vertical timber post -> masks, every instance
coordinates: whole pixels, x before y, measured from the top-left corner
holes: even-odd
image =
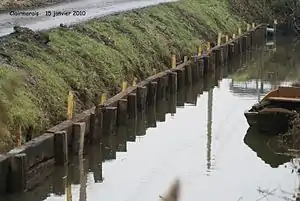
[[[68,161],[68,140],[66,131],[59,131],[54,134],[54,156],[56,165],[60,166],[64,166]]]
[[[20,153],[22,154],[13,155],[11,156],[10,163],[10,170],[8,184],[8,189],[10,193],[15,193],[20,192],[18,193],[24,192],[25,188],[26,190],[27,170],[27,155],[24,153]]]

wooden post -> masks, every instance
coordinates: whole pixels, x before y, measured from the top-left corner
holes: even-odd
[[[203,73],[205,77],[208,73],[208,72],[212,70],[213,69],[209,69],[209,56],[207,55],[206,54],[203,58],[203,64],[204,66]]]
[[[177,95],[175,92],[174,94],[170,94],[168,102],[168,110],[167,112],[171,114],[175,114],[176,113],[177,99]]]
[[[228,35],[225,35],[225,42],[228,43],[229,39]]]
[[[192,72],[191,65],[186,65],[185,68],[185,77],[186,85],[191,85],[192,83]]]
[[[165,84],[165,80],[164,79],[166,78],[161,77],[157,79],[157,84],[158,82],[157,88],[157,92],[156,97],[157,101],[165,98],[165,92],[166,88]]]
[[[175,72],[170,72],[172,71],[168,72],[169,79],[168,80],[169,90],[170,94],[176,93],[177,91],[177,73]]]
[[[124,92],[127,88],[127,81],[123,81],[122,86],[122,92]]]
[[[204,56],[202,59],[198,60],[198,63],[197,64],[199,69],[200,77],[203,77],[204,75]]]
[[[166,75],[162,77],[163,85],[164,86],[161,94],[162,95],[161,99],[166,100],[167,99],[167,95],[166,95],[168,88],[168,75]]]
[[[65,188],[66,192],[66,200],[68,201],[72,201],[73,200],[72,197],[72,190],[71,185],[67,180],[66,185],[66,190]]]
[[[128,114],[128,100],[126,99],[121,99],[118,101],[117,114],[117,124],[118,126],[125,125],[127,124]]]
[[[56,165],[60,166],[64,166],[68,161],[68,142],[67,135],[66,131],[59,131],[54,134],[54,156]]]
[[[72,92],[73,91],[69,91],[68,98],[68,105],[67,116],[68,120],[71,120],[73,117],[73,113],[74,107],[73,109],[74,103],[74,96]]]
[[[94,133],[94,137],[95,141],[99,141],[102,137],[103,125],[103,114],[101,106],[102,107],[101,105],[100,107],[96,107],[95,112],[95,120]]]
[[[137,119],[133,120],[134,119],[130,120],[128,126],[125,128],[127,128],[126,135],[127,133],[126,140],[130,142],[135,142],[136,140],[137,124]],[[155,106],[154,107],[155,109]]]
[[[156,106],[156,120],[159,122],[165,122],[165,116],[167,112],[167,101],[165,100],[158,100]]]
[[[152,82],[149,83],[149,93],[147,93],[147,101],[148,105],[156,105],[156,96],[157,86],[157,82],[152,81]]]
[[[247,24],[247,32],[250,31],[251,25],[249,24]]]
[[[52,180],[51,185],[53,189],[52,193],[59,196],[63,196],[65,193],[65,189],[68,171],[68,166],[66,165],[62,165],[64,166],[56,166],[53,173],[50,178]]]
[[[247,36],[243,36],[242,39],[242,52],[243,54],[246,53],[247,47]]]
[[[180,88],[177,93],[176,96],[176,106],[180,107],[184,107],[184,104],[186,100],[186,87],[184,88]]]
[[[211,43],[209,42],[207,42],[207,54],[211,49]]]
[[[106,94],[104,92],[101,96],[100,105],[102,105],[106,102],[107,98]]]
[[[137,108],[138,112],[142,112],[144,111],[146,107],[147,91],[147,87],[143,86],[138,86],[137,89]]]
[[[156,120],[157,122],[156,113],[156,105],[151,105],[149,108],[147,116],[147,127],[153,128],[157,127]]]
[[[222,33],[218,33],[218,35],[217,46],[220,46],[221,45],[221,41]]]
[[[137,82],[137,78],[136,77],[133,79],[133,83],[132,86],[136,86]]]
[[[89,142],[92,143],[98,139],[95,136],[95,132],[96,120],[96,116],[95,111],[92,111],[90,117],[90,125],[88,137]]]
[[[18,125],[16,131],[16,147],[18,147],[22,145],[22,132],[21,125]]]
[[[184,56],[184,62],[185,64],[188,60],[188,56]]]
[[[200,45],[198,45],[197,52],[198,56],[201,56],[202,54],[202,46]]]
[[[227,43],[224,47],[223,45],[224,51],[224,61],[227,65],[228,59],[228,54],[229,44]]]
[[[177,72],[177,89],[182,88],[185,86],[185,71],[187,70],[183,69],[179,69]]]
[[[191,64],[192,74],[192,83],[194,83],[198,81],[199,79],[200,74],[199,69],[197,63],[198,63],[197,61]],[[199,59],[198,57],[197,60]]]
[[[114,134],[116,130],[117,112],[117,107],[116,107],[104,106],[106,107],[102,107],[103,123],[102,127],[102,131],[103,135],[107,135]]]
[[[176,68],[176,55],[172,55],[172,59],[171,62],[172,68]]]
[[[127,97],[128,103],[128,115],[129,119],[136,119],[137,117],[137,98],[136,93],[130,93],[130,95],[129,93]]]
[[[84,141],[85,130],[86,126],[85,122],[80,122],[76,123],[73,123],[73,130],[72,149],[72,153],[74,154],[78,154],[83,150],[80,150],[82,145]]]
[[[216,50],[215,48],[213,52],[215,53],[215,66],[216,68],[220,67],[221,63],[221,51],[218,47]]]
[[[224,50],[224,46],[220,46],[220,66],[223,66],[225,58]]]
[[[242,34],[242,30],[239,26],[238,31],[238,35],[241,35]]]
[[[273,37],[274,39],[276,35],[277,26],[278,22],[277,24],[277,19],[275,19],[274,22],[273,26],[274,30]]]
[[[10,163],[10,170],[8,182],[8,191],[11,193],[23,192],[26,188],[27,176],[27,157],[25,153],[20,153],[22,154],[13,155],[11,156]]]
[[[195,91],[193,91],[193,86],[189,86],[187,89],[186,100],[185,102],[189,104],[195,105],[196,107],[197,98],[197,94],[193,92]]]
[[[137,123],[136,136],[142,136],[146,135],[146,124],[145,119],[146,121],[146,116],[145,112],[139,112],[138,114]]]
[[[232,43],[230,43],[228,47],[228,61],[232,61],[234,57],[233,58],[234,52],[234,44]]]
[[[117,152],[127,152],[127,135],[126,137],[127,133],[127,127],[125,126],[118,126],[117,129],[117,141],[118,143],[117,148]],[[96,156],[99,154],[95,154]],[[101,162],[102,164],[102,159]],[[139,117],[138,119],[140,119]]]

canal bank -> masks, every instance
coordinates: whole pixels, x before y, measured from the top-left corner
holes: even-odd
[[[8,116],[5,120],[5,124],[9,125],[10,133],[2,135],[2,147],[9,149],[13,143],[15,131],[21,125],[23,134],[30,133],[35,137],[48,128],[66,119],[67,103],[67,95],[70,90],[74,90],[76,105],[74,113],[79,113],[84,110],[92,107],[100,94],[107,93],[109,97],[121,91],[121,83],[125,80],[131,84],[135,76],[140,81],[153,74],[154,70],[158,72],[170,68],[171,64],[170,60],[172,54],[176,54],[178,61],[183,60],[183,56],[195,54],[199,45],[209,42],[216,43],[218,32],[229,34],[237,33],[238,27],[244,24],[237,15],[231,14],[229,5],[225,2],[209,1],[201,3],[192,0],[150,7],[139,10],[102,18],[68,28],[63,27],[40,33],[35,33],[30,30],[17,28],[15,33],[1,39],[1,65],[1,75],[3,79],[3,84],[13,80],[18,80],[20,85],[14,89],[3,91],[5,95],[3,106],[7,109]],[[12,98],[4,92],[15,90],[15,94]]]
[[[82,155],[85,142],[96,144],[102,141],[103,136],[112,135],[116,135],[116,128],[125,125],[136,125],[139,111],[142,115],[145,112],[149,114],[154,113],[158,102],[170,98],[170,100],[175,101],[172,95],[185,86],[191,85],[201,79],[207,79],[229,63],[237,62],[240,57],[242,61],[251,57],[251,51],[264,43],[266,29],[266,25],[259,25],[251,29],[248,25],[248,31],[243,34],[225,43],[207,50],[206,55],[199,51],[198,55],[189,60],[186,56],[182,64],[176,66],[176,56],[172,57],[172,68],[166,71],[151,76],[137,84],[127,88],[123,88],[123,91],[109,99],[102,102],[99,107],[97,106],[84,112],[73,119],[65,121],[50,129],[43,135],[32,140],[23,145],[12,150],[6,155],[2,156],[0,165],[1,169],[1,174],[6,176],[1,179],[1,192],[4,193],[8,192],[13,193],[32,189],[52,172],[48,170],[54,165],[63,166],[69,162],[68,157],[74,155]],[[130,131],[135,132],[136,127]],[[155,123],[155,118],[150,121]],[[218,42],[222,43],[221,37]]]
[[[286,78],[274,81],[269,78],[260,79],[260,74],[250,79],[236,80],[227,77],[238,73],[236,69],[243,69],[247,71],[248,64],[258,63],[256,69],[272,70],[272,63],[276,57],[271,56],[270,60],[263,60],[269,52],[256,51],[260,57],[254,57],[252,61],[242,62],[238,59],[233,65],[229,65],[219,69],[216,73],[206,79],[201,79],[197,82],[178,91],[175,101],[169,98],[165,101],[157,103],[156,109],[142,117],[138,118],[136,130],[129,127],[117,129],[117,135],[103,136],[102,146],[97,145],[87,148],[85,156],[74,157],[69,167],[57,167],[51,177],[36,188],[19,196],[4,198],[5,201],[29,200],[34,201],[87,200],[91,201],[100,199],[107,200],[125,200],[132,201],[145,200],[159,200],[159,195],[163,196],[169,185],[178,176],[181,180],[181,200],[191,200],[201,196],[208,200],[224,199],[229,200],[255,200],[265,197],[277,201],[293,197],[298,186],[298,179],[296,175],[291,174],[293,165],[289,163],[290,157],[279,156],[273,153],[281,151],[275,145],[270,147],[264,137],[248,129],[247,123],[242,112],[262,97],[276,84],[285,85],[291,84],[288,70],[294,76],[293,66],[289,66],[279,77]],[[285,48],[276,46],[279,51]],[[283,60],[277,63],[285,63]]]

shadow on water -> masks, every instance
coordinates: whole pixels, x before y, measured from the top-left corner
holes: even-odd
[[[226,176],[233,173],[239,178],[239,169],[245,169],[253,164],[242,164],[236,169],[238,155],[246,153],[243,146],[248,146],[260,158],[274,169],[290,161],[291,157],[278,155],[273,151],[281,151],[274,142],[270,141],[270,138],[260,135],[249,128],[245,136],[243,113],[243,109],[248,107],[255,102],[254,98],[266,92],[273,87],[261,80],[262,73],[259,69],[263,67],[256,64],[262,63],[263,54],[258,52],[252,55],[258,54],[258,59],[250,59],[250,56],[236,60],[231,64],[216,70],[214,74],[207,76],[198,82],[178,90],[176,94],[166,94],[165,99],[157,102],[155,106],[147,107],[145,113],[138,113],[137,119],[129,121],[127,126],[121,126],[116,129],[116,133],[102,136],[102,143],[85,149],[85,155],[73,157],[71,163],[68,167],[57,167],[53,175],[33,190],[26,192],[21,195],[16,195],[1,199],[1,201],[22,201],[63,200],[71,201],[75,200],[84,201],[96,201],[98,191],[115,191],[112,187],[108,187],[112,179],[117,180],[123,170],[125,175],[127,168],[134,168],[137,174],[140,170],[136,167],[153,162],[155,153],[163,156],[165,149],[161,147],[167,146],[171,150],[175,145],[183,143],[184,151],[168,153],[167,158],[179,157],[183,160],[198,161],[203,153],[204,157],[204,173],[207,177],[202,177],[198,170],[201,166],[202,161],[198,163],[198,167],[190,166],[184,172],[188,173],[196,168],[198,185],[202,185],[200,180],[209,185],[207,178],[215,172],[215,166],[222,166],[220,172]],[[183,117],[178,124],[188,118],[183,125],[193,121],[196,127],[191,126],[182,128],[174,125],[164,128],[163,124],[172,124],[173,117],[182,112],[194,110],[198,112],[188,113],[197,117]],[[143,144],[146,148],[148,155],[141,159],[135,155],[128,156],[133,145],[138,149],[133,151],[143,151],[141,147],[137,147],[141,138],[147,138],[148,142]],[[135,181],[128,181],[130,185],[126,186],[126,181],[119,181],[125,184],[121,190],[119,186],[113,188],[123,193],[135,185]],[[230,166],[226,170],[224,164],[228,165],[232,163],[229,158],[223,159],[230,161],[223,164],[221,156],[223,153],[233,157],[235,166]],[[226,179],[217,177],[214,181],[225,186],[229,183]],[[156,170],[151,169],[146,174],[150,176],[145,179],[141,176],[141,180],[150,180]],[[190,146],[184,145],[198,140],[200,144],[194,145],[193,150],[189,154]],[[114,173],[107,173],[114,162],[118,167],[114,166]],[[168,165],[163,163],[165,159],[156,163],[153,168],[159,168],[159,164]],[[205,186],[201,186],[206,192],[211,196],[212,191]],[[160,130],[159,138],[155,138],[153,130]],[[259,71],[255,73],[256,82],[252,80],[253,68]],[[148,192],[146,183],[142,183],[144,193]],[[88,191],[92,191],[93,197],[87,199]],[[186,165],[177,163],[172,169]],[[188,156],[193,155],[191,159],[185,155],[179,155],[186,151]],[[226,151],[226,145],[232,148],[231,152]],[[155,145],[161,148],[156,152]],[[245,96],[249,100],[243,102]],[[229,146],[237,146],[236,150]],[[131,157],[131,163],[126,163]],[[245,181],[252,178],[245,177]],[[236,187],[235,192],[241,190]],[[218,160],[217,165],[215,160],[217,156]],[[132,177],[123,177],[130,180]],[[228,116],[231,112],[232,119]],[[238,160],[244,160],[243,156]],[[252,162],[257,158],[251,158]],[[200,190],[196,189],[194,193]],[[148,136],[152,135],[153,139]],[[111,199],[104,199],[110,201]]]

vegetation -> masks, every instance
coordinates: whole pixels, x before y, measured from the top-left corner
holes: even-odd
[[[126,79],[130,82],[136,77],[141,80],[153,73],[153,68],[160,70],[170,68],[170,58],[172,53],[177,54],[178,58],[195,53],[196,46],[205,41],[215,41],[218,32],[229,33],[235,33],[239,25],[243,25],[238,16],[231,14],[229,6],[226,2],[214,0],[188,0],[174,3],[165,4],[95,20],[69,28],[62,27],[50,30],[44,33],[36,33],[28,29],[16,27],[16,32],[5,38],[0,39],[0,54],[1,76],[7,78],[21,73],[23,78],[22,88],[7,105],[9,131],[13,131],[17,125],[21,124],[23,132],[32,127],[35,135],[41,134],[44,130],[66,118],[67,95],[69,90],[75,91],[76,107],[76,113],[91,107],[97,94],[105,92],[111,95],[119,91],[121,82]]]
[[[277,43],[276,51],[272,53],[272,50],[266,51],[266,48],[263,53],[259,55],[259,59],[251,61],[247,66],[247,68],[244,68],[233,75],[232,74],[232,78],[236,81],[245,81],[253,79],[261,78],[264,80],[275,81],[275,79],[278,81],[298,80],[300,76],[299,65],[300,59],[296,56],[300,51],[300,40],[295,41],[291,41],[292,37],[291,39],[278,40]],[[289,45],[293,43],[293,46]]]
[[[273,25],[273,20],[276,19],[281,26],[282,24],[282,28],[286,29],[285,31],[289,30],[293,30],[295,32],[300,36],[300,20],[299,16],[300,12],[300,0],[273,0],[275,1],[267,0],[228,0],[234,12],[239,15],[242,16],[244,20],[251,21],[260,21],[267,22]]]
[[[15,9],[19,9],[30,8],[42,6],[48,5],[56,3],[63,1],[63,0],[27,0],[1,0],[0,3],[0,11],[2,10]]]

